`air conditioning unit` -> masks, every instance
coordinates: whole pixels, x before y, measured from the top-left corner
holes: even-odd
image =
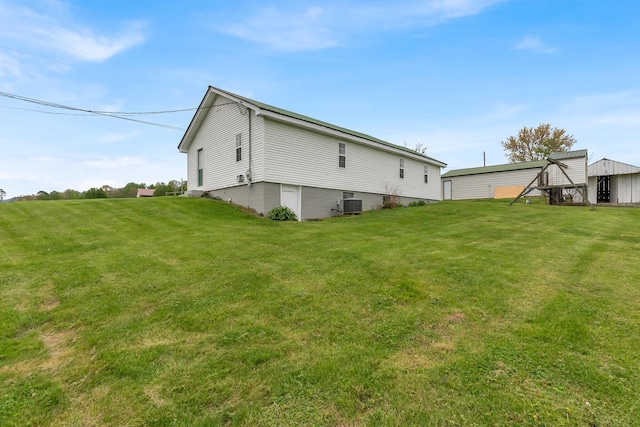
[[[244,182],[244,175],[242,174],[238,175],[237,176],[237,182],[240,183]]]
[[[348,198],[342,200],[343,214],[360,214],[362,211],[362,200],[354,198]]]

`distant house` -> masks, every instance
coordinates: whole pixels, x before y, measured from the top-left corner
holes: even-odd
[[[439,201],[441,197],[440,184],[440,170],[447,164],[410,149],[389,143],[377,138],[253,100],[213,87],[209,87],[178,147],[179,151],[187,154],[187,194],[193,196],[208,193],[264,213],[279,205],[289,206],[300,219],[324,218],[342,212],[375,209],[390,197],[398,197],[403,204],[416,200]]]
[[[138,188],[136,197],[138,198],[145,197],[153,197],[155,190],[156,189],[148,189]]]
[[[588,166],[589,186],[589,202],[596,204],[608,203],[617,204],[636,204],[640,203],[640,167],[635,166],[604,158]]]
[[[442,199],[449,200],[481,199],[496,198],[512,198],[516,196],[527,186],[533,188],[527,195],[534,196],[541,196],[540,188],[544,189],[553,186],[571,191],[577,188],[587,188],[587,149],[566,152],[552,153],[549,158],[562,163],[568,167],[564,170],[568,175],[571,181],[561,172],[559,166],[552,164],[545,170],[539,182],[537,178],[547,164],[547,160],[513,163],[482,167],[464,169],[450,170],[442,175]],[[571,197],[577,196],[573,193]],[[580,198],[578,194],[576,201]]]

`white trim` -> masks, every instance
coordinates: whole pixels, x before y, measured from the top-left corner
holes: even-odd
[[[298,221],[302,221],[302,214],[301,195],[302,191],[301,190],[301,186],[296,185],[280,184],[280,204],[284,206],[283,199],[283,192],[286,187],[291,189],[295,189],[296,194],[296,198],[297,198],[295,207],[287,206],[297,215]]]

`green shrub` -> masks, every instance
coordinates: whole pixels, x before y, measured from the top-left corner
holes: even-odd
[[[423,200],[419,200],[417,201],[413,201],[408,204],[408,207],[427,206],[427,202]]]
[[[297,221],[298,219],[295,213],[289,208],[285,206],[278,206],[268,211],[267,218],[278,221]]]

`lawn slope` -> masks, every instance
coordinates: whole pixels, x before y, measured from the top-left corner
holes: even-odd
[[[279,223],[255,217],[225,203],[203,199],[155,198],[2,203],[0,212],[0,425],[468,425],[593,426],[640,425],[640,226],[640,210],[517,205],[497,201],[453,202],[302,223]]]

